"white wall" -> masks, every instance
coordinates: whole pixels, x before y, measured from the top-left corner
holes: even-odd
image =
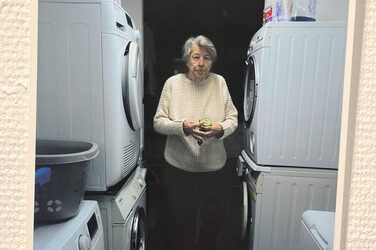
[[[376,130],[376,23],[375,0],[360,1],[350,0],[350,4],[346,61],[342,125],[339,170],[339,183],[337,192],[336,229],[335,245],[336,249],[376,249]]]
[[[33,217],[34,172],[35,122],[36,78],[36,55],[37,1],[21,0],[0,0],[0,7],[0,135],[0,249],[32,249]]]

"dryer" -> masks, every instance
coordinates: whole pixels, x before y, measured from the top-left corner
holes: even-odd
[[[138,43],[140,35],[131,18],[123,8],[116,1],[102,0],[39,0],[37,107],[37,138],[93,141],[99,145],[100,154],[93,162],[88,174],[86,191],[104,191],[117,183],[131,172],[135,167],[141,153],[140,143],[143,123],[143,95],[142,70]]]
[[[45,225],[36,225],[34,229],[34,250],[48,250],[52,249],[71,250],[104,250],[104,243],[103,226],[98,205],[96,201],[84,201],[80,205],[79,213],[74,217],[65,222]]]
[[[105,249],[110,250],[116,250],[120,249],[125,250],[146,250],[146,184],[145,180],[146,172],[146,168],[137,167],[127,179],[125,183],[120,183],[119,187],[115,186],[103,193],[94,194],[92,193],[85,196],[85,199],[95,200],[98,201],[104,227],[104,233]]]
[[[245,126],[244,149],[251,159],[258,165],[337,169],[338,161],[342,98],[342,92],[344,76],[345,47],[346,35],[346,22],[286,22],[284,23],[267,23],[252,38],[247,55],[247,72],[244,87],[244,114]]]

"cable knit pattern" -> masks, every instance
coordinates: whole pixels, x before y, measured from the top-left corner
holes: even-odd
[[[165,148],[164,155],[167,162],[173,166],[189,172],[203,172],[214,171],[222,168],[226,161],[226,154],[223,142],[223,139],[233,133],[238,125],[237,120],[237,110],[233,104],[224,77],[210,72],[208,79],[200,83],[195,83],[187,78],[184,74],[180,74],[170,77],[165,83],[154,119],[154,127],[157,132],[168,136]],[[220,138],[212,138],[199,145],[193,137],[185,135],[183,131],[183,124],[184,120],[189,120],[198,121],[202,118],[208,118],[215,122],[218,122],[223,127],[224,135]]]

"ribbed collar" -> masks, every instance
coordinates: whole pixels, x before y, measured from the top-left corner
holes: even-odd
[[[187,76],[183,73],[180,74],[180,75],[184,82],[188,83],[189,84],[194,86],[198,86],[202,87],[207,85],[211,80],[213,77],[213,73],[210,72],[208,78],[205,80],[199,83],[197,83],[193,81],[186,77]]]

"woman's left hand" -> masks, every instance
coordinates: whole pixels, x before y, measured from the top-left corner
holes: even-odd
[[[213,137],[220,138],[223,134],[224,132],[222,126],[218,123],[213,121],[211,126],[206,126],[204,127],[206,131],[205,132],[201,132],[200,134],[203,138],[208,139]]]
[[[218,123],[217,122],[213,122],[212,126],[209,126],[210,129],[212,133],[211,136],[218,138],[222,137],[224,133],[223,127]]]

